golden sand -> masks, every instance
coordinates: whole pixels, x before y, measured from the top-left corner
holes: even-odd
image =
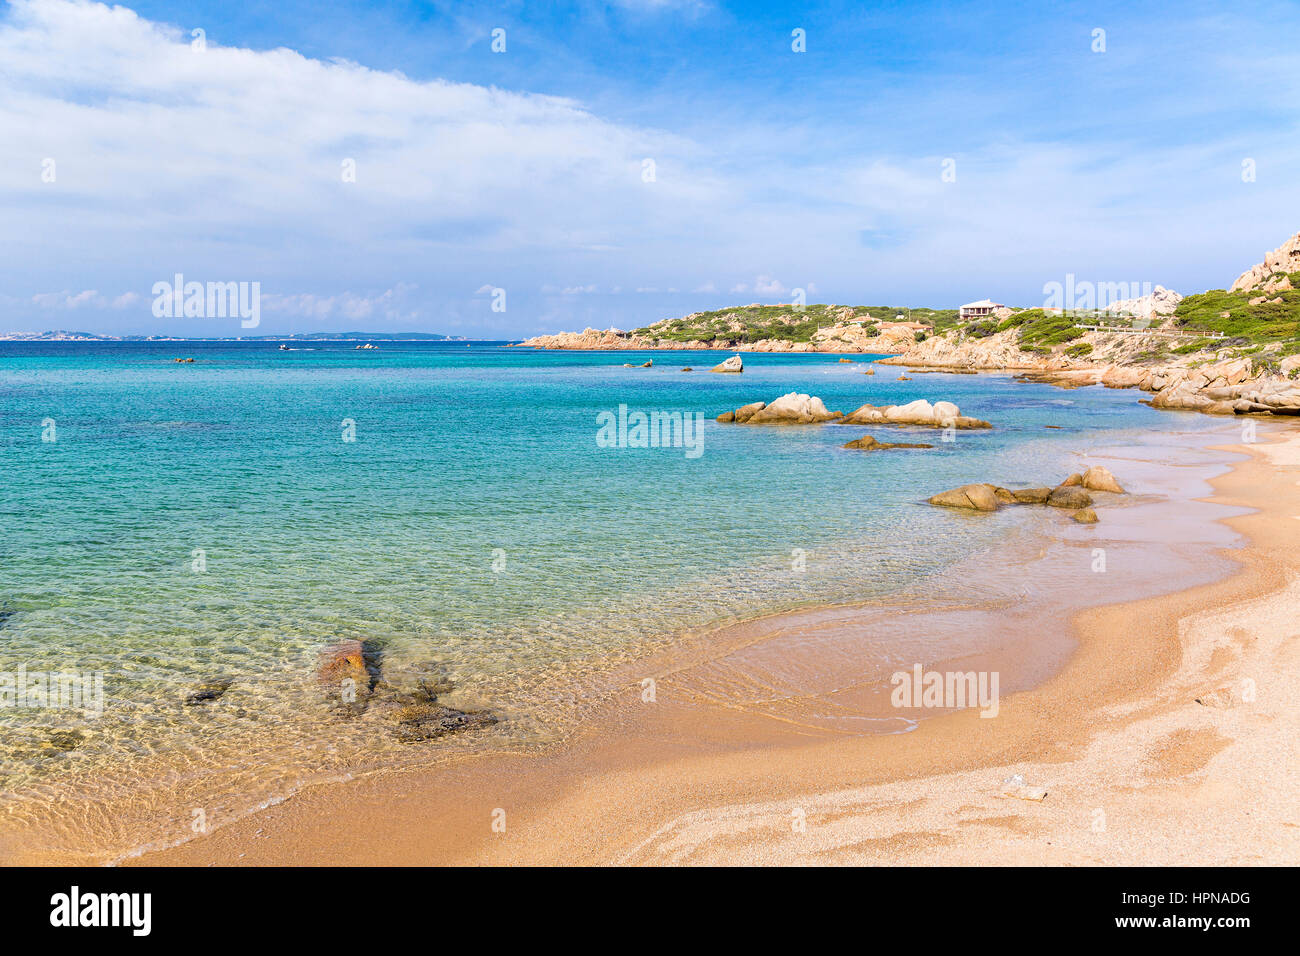
[[[1247,459],[1213,481],[1215,503],[1239,509],[1221,520],[1250,543],[1228,554],[1241,567],[1222,580],[1154,598],[1093,608],[1074,615],[1068,626],[1078,645],[1054,675],[1030,690],[1003,697],[996,720],[967,709],[924,720],[910,733],[841,732],[786,701],[755,708],[752,687],[739,705],[716,654],[693,660],[687,651],[658,671],[658,705],[607,712],[555,752],[543,756],[489,755],[435,770],[387,773],[313,789],[190,843],[133,860],[144,865],[339,864],[1280,864],[1300,862],[1300,795],[1295,742],[1300,734],[1300,432],[1285,426],[1270,436],[1280,441],[1231,447]],[[751,625],[734,647],[751,669],[765,652],[788,668],[810,626],[831,636],[851,634],[853,616],[830,609]],[[870,713],[863,687],[822,688],[821,705],[847,692],[858,712]],[[1009,673],[1034,654],[1022,641],[1023,655],[1002,651]]]

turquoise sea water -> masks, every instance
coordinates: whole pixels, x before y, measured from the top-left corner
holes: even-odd
[[[680,631],[804,604],[860,600],[882,595],[989,546],[1015,517],[955,526],[951,514],[922,504],[935,491],[988,477],[1037,485],[1059,482],[1069,452],[1090,436],[1148,427],[1163,419],[1129,393],[1100,389],[1065,391],[993,375],[919,375],[897,382],[898,369],[841,363],[829,355],[746,354],[743,375],[708,374],[724,353],[543,353],[491,345],[387,343],[367,353],[343,344],[290,352],[252,343],[0,344],[0,673],[59,670],[103,674],[103,714],[21,707],[0,708],[0,807],[14,823],[51,795],[79,797],[121,845],[141,840],[114,800],[142,801],[157,814],[173,799],[234,813],[320,775],[351,773],[388,760],[432,759],[450,747],[529,746],[563,734],[608,663],[661,647]],[[448,703],[495,712],[502,721],[488,732],[412,745],[398,742],[377,722],[331,718],[311,678],[319,650],[345,637],[382,649],[387,681],[437,670],[456,684]],[[793,391],[819,395],[831,409],[941,398],[997,426],[944,443],[934,431],[827,426],[764,428],[717,424],[717,413]],[[704,414],[699,457],[681,448],[600,448],[597,415],[628,410]],[[930,451],[864,454],[839,447],[860,435],[935,443]],[[216,678],[234,679],[226,696],[206,707],[180,705],[197,684]],[[154,831],[183,830],[190,820],[179,816]]]

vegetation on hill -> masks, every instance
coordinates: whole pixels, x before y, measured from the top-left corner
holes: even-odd
[[[1253,344],[1266,344],[1280,341],[1300,339],[1300,271],[1290,275],[1291,284],[1298,288],[1277,292],[1229,292],[1222,290],[1213,290],[1185,297],[1175,310],[1176,326],[1186,330],[1223,333],[1228,339],[1244,339]],[[1253,306],[1250,301],[1261,297],[1265,300]]]
[[[798,342],[810,342],[819,327],[828,327],[842,321],[868,323],[894,320],[899,314],[939,330],[949,326],[956,320],[957,310],[875,306],[848,306],[812,304],[797,312],[791,305],[753,305],[699,313],[681,318],[666,320],[635,330],[637,334],[650,338],[685,342],[689,341],[751,343],[766,339],[782,339]]]

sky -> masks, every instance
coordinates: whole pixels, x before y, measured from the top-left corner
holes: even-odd
[[[115,6],[72,0],[0,2],[0,332],[63,329],[112,334],[234,335],[318,331],[421,331],[497,339],[588,327],[635,328],[663,318],[758,301],[947,307],[978,299],[1038,306],[1049,282],[1159,284],[1187,293],[1222,287],[1300,229],[1300,5],[1289,3],[725,3],[712,0],[623,0],[614,3],[144,2]],[[180,273],[186,283],[258,283],[260,308],[255,331],[233,316],[160,314],[158,290]]]

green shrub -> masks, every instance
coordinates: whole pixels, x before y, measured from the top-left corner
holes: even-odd
[[[1093,347],[1091,343],[1077,343],[1066,348],[1065,353],[1068,357],[1079,358],[1088,355],[1093,351]]]

